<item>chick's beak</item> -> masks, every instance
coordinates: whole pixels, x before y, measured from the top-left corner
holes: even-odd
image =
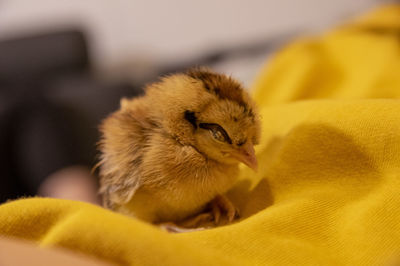
[[[249,167],[255,171],[257,171],[258,165],[258,164],[253,145],[251,141],[248,141],[234,153],[232,153],[232,156]]]

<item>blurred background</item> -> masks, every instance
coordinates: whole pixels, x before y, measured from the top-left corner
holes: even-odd
[[[268,59],[275,51],[296,37],[315,34],[380,5],[394,1],[376,0],[278,0],[208,0],[196,1],[174,0],[113,0],[58,1],[44,0],[0,0],[0,202],[24,196],[38,195],[82,200],[97,203],[97,179],[89,170],[96,164],[96,143],[99,139],[97,128],[102,119],[118,108],[120,98],[140,95],[145,84],[155,80],[158,76],[200,65],[206,65],[218,71],[233,75],[249,87],[262,65],[268,64]]]

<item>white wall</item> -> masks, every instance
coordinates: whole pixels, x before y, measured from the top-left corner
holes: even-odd
[[[257,0],[129,0],[4,0],[0,0],[0,38],[37,29],[54,27],[58,25],[83,24],[91,33],[97,66],[103,69],[134,57],[159,62],[169,62],[200,53],[216,46],[222,46],[259,39],[296,29],[305,30],[318,30],[344,18],[350,17],[354,14],[360,13],[376,4],[377,0]]]

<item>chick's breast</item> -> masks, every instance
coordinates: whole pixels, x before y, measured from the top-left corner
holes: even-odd
[[[141,216],[139,212],[143,214],[140,218],[154,222],[178,221],[186,217],[199,212],[204,206],[217,195],[224,193],[231,187],[235,180],[237,175],[237,166],[223,166],[208,160],[203,156],[194,148],[190,146],[180,144],[172,138],[159,134],[154,134],[149,141],[149,145],[146,149],[140,169],[141,175],[141,186],[135,194],[130,202],[126,207],[130,208],[137,216]],[[147,199],[145,208],[141,205],[142,199]]]

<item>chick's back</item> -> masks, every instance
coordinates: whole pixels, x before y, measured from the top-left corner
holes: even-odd
[[[121,109],[114,113],[104,120],[100,127],[102,137],[100,144],[101,155],[99,164],[100,166],[100,193],[103,199],[103,205],[108,208],[115,209],[117,205],[125,204],[131,198],[133,194],[139,186],[140,176],[140,167],[147,143],[150,136],[154,130],[154,125],[148,116],[148,108],[142,98],[129,101],[125,99],[121,100]]]

